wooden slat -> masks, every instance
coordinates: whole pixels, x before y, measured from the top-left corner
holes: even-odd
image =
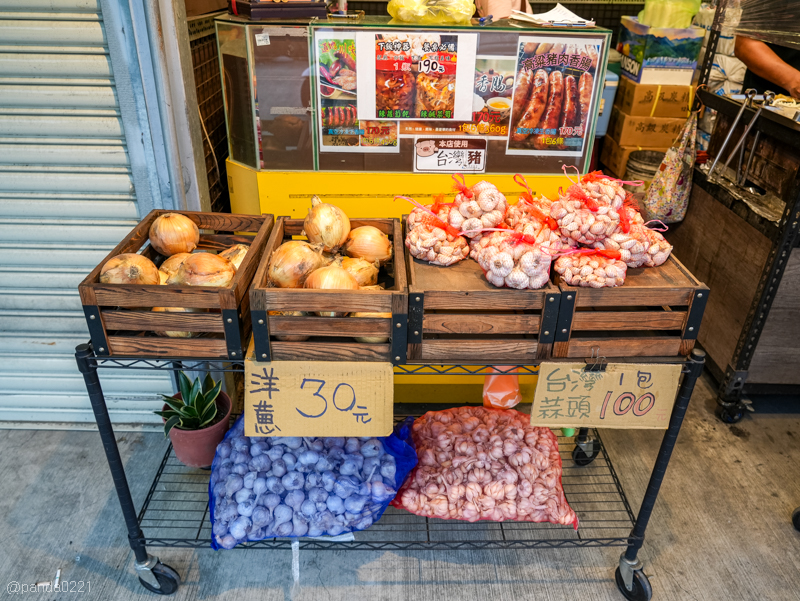
[[[394,258],[394,275],[395,285],[394,289],[406,294],[408,286],[404,239],[402,232],[402,225],[398,219],[392,219],[392,239]]]
[[[541,320],[541,315],[518,314],[443,314],[426,313],[423,318],[423,333],[460,334],[533,334],[538,333]]]
[[[687,313],[678,311],[623,311],[619,312],[609,311],[576,311],[572,323],[572,331],[601,330],[677,330],[683,327]]]
[[[168,307],[220,308],[220,289],[207,287],[165,286],[110,285],[97,284],[93,285],[98,305],[107,306],[132,307],[130,308],[159,306]]]
[[[454,290],[444,291],[425,291],[424,304],[425,310],[448,310],[467,310],[478,311],[482,309],[491,310],[536,310],[542,308],[544,300],[545,292],[548,288],[544,288],[540,290],[516,290],[458,291]]]
[[[569,342],[569,349],[566,356],[572,358],[587,358],[592,356],[593,350],[599,348],[601,356],[609,358],[618,357],[629,357],[678,356],[681,346],[681,339],[676,337],[643,337],[639,338],[608,338],[594,339],[572,338]]]
[[[109,347],[112,355],[121,356],[176,357],[221,358],[227,358],[227,349],[224,340],[208,338],[178,339],[174,338],[133,336],[110,336],[109,341]]]
[[[272,215],[263,215],[263,222],[255,238],[252,242],[245,258],[241,264],[232,283],[233,299],[230,299],[232,306],[226,306],[229,300],[223,295],[221,300],[223,308],[235,308],[239,306],[243,297],[247,295],[255,274],[261,261],[262,255],[274,225],[274,219]]]
[[[473,339],[471,340],[427,340],[423,341],[420,360],[432,362],[459,362],[471,364],[522,364],[535,361],[537,357],[537,342],[533,340],[505,341]]]
[[[106,329],[117,330],[142,330],[159,332],[168,330],[173,331],[208,332],[219,333],[224,331],[221,314],[217,313],[175,313],[144,311],[126,311],[104,310],[101,315]]]
[[[267,311],[282,311],[286,310],[305,311],[374,312],[391,312],[392,292],[363,290],[357,291],[331,290],[284,289],[270,288],[257,291]]]
[[[289,360],[308,361],[312,360],[335,361],[389,361],[390,344],[340,343],[287,342],[271,341],[271,347],[273,360]]]
[[[253,310],[266,310],[266,306],[264,302],[263,289],[267,288],[267,275],[269,263],[273,253],[282,242],[284,237],[285,229],[284,230],[285,217],[278,217],[267,240],[260,260],[250,288],[251,306]]]
[[[271,335],[279,336],[292,335],[325,336],[389,336],[391,331],[391,320],[387,318],[333,318],[306,316],[269,316],[269,330]]]

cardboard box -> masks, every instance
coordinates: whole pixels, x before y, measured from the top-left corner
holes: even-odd
[[[687,118],[669,118],[642,116],[632,116],[625,113],[615,106],[612,111],[611,120],[607,134],[624,146],[630,146],[669,147],[681,132]]]
[[[694,97],[694,87],[690,85],[684,86],[649,84],[638,84],[624,76],[619,83],[615,104],[621,110],[631,116],[641,116],[675,118],[688,118]]]
[[[635,146],[622,146],[615,140],[607,135],[604,139],[600,161],[607,171],[619,178],[624,179],[628,160],[631,153],[638,150],[648,150],[665,153],[669,147]]]
[[[636,17],[623,16],[621,20],[621,30],[617,50],[622,54],[621,67],[622,74],[639,83],[670,85],[687,85],[691,83],[697,60],[704,38],[705,30],[699,26],[684,29],[658,28],[649,27],[639,23]]]

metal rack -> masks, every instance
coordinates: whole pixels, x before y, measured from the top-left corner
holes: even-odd
[[[625,598],[634,601],[649,601],[653,592],[637,556],[695,384],[703,369],[705,354],[696,349],[684,363],[683,375],[671,416],[638,514],[634,514],[598,432],[582,429],[573,441],[563,436],[558,439],[564,467],[562,481],[567,500],[579,516],[581,526],[577,531],[562,526],[521,522],[464,522],[424,518],[391,508],[369,529],[355,534],[353,542],[334,542],[327,540],[301,539],[300,548],[311,550],[408,550],[524,549],[578,547],[624,547],[615,576],[617,586]],[[142,507],[138,513],[134,505],[110,420],[98,373],[98,368],[211,371],[243,371],[242,362],[189,360],[185,361],[175,358],[116,358],[95,356],[90,343],[76,347],[76,361],[85,381],[135,557],[135,566],[141,585],[157,594],[173,594],[181,581],[176,571],[147,553],[147,546],[158,547],[200,548],[209,546],[208,471],[186,468],[174,458],[171,447],[167,448]],[[395,375],[477,375],[490,366],[444,366],[421,364],[395,366]],[[291,539],[268,539],[246,544],[243,548],[288,549],[292,544]],[[536,373],[537,365],[507,366],[506,371],[517,369],[522,373]],[[397,405],[397,415],[406,414],[410,407]],[[433,408],[419,406],[416,412]]]

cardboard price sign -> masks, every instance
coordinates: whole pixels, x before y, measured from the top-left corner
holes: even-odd
[[[605,371],[586,371],[586,363],[546,363],[541,363],[538,381],[531,410],[531,424],[535,426],[557,427],[599,427],[629,429],[667,429],[676,396],[682,367],[678,364],[607,364]]]
[[[248,359],[245,363],[245,436],[385,436],[391,433],[393,426],[393,371],[390,363],[322,362],[282,362],[258,363]]]

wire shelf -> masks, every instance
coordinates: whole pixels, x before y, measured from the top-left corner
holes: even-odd
[[[572,454],[575,445],[573,438],[559,437],[559,448],[564,468],[562,481],[567,500],[579,517],[580,529],[547,523],[511,522],[468,522],[421,517],[390,507],[380,520],[364,531],[355,533],[355,541],[347,542],[300,538],[300,548],[311,550],[466,550],[628,546],[636,540],[629,535],[634,521],[633,513],[602,441],[596,431],[590,431],[595,439],[596,458],[591,464],[581,467],[574,464]],[[144,535],[143,542],[149,546],[202,548],[210,546],[211,528],[208,500],[208,486],[210,471],[185,467],[175,457],[170,446],[165,453],[138,517]],[[240,545],[235,548],[289,549],[293,540],[276,538]]]

